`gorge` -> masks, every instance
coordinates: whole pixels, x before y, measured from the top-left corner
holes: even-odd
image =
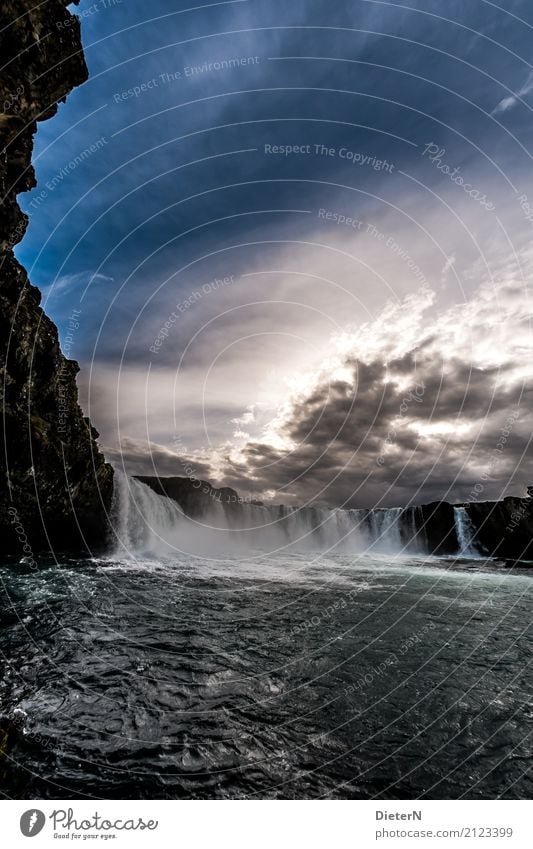
[[[3,201],[0,216],[1,260],[0,333],[4,342],[1,358],[3,423],[1,471],[4,484],[0,504],[0,547],[5,554],[25,554],[24,545],[36,552],[49,550],[100,551],[109,546],[114,472],[97,445],[98,434],[78,404],[76,380],[78,364],[61,353],[57,328],[40,306],[41,295],[15,257],[14,248],[24,235],[28,221],[17,202],[17,195],[36,185],[31,158],[37,122],[50,119],[70,91],[87,79],[78,19],[67,10],[65,0],[53,0],[35,8],[23,0],[10,0],[3,5],[0,44],[5,61],[0,96],[5,106],[0,125],[0,184]],[[277,533],[321,547],[344,545],[357,540],[355,547],[374,546],[438,555],[491,556],[514,559],[533,558],[533,511],[531,498],[510,497],[498,502],[472,502],[465,505],[436,502],[403,508],[366,510],[328,510],[310,505],[297,509],[243,502],[234,490],[183,478],[138,477],[140,482],[162,498],[155,513],[160,517],[176,511],[164,502],[171,498],[185,517],[195,520],[210,517],[216,507],[219,524],[250,536],[252,526],[267,527],[274,542]],[[130,510],[138,511],[121,483],[118,488]],[[137,495],[149,510],[156,508],[137,486]]]

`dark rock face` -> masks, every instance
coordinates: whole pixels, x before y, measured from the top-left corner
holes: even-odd
[[[52,117],[70,90],[88,79],[81,45],[79,23],[61,0],[49,0],[41,5],[25,0],[4,0],[0,13],[0,53],[4,65],[0,85],[0,189],[2,200],[0,217],[0,361],[3,422],[0,503],[0,550],[25,554],[45,548],[65,549],[104,544],[106,533],[106,514],[112,496],[113,472],[97,448],[97,434],[78,406],[76,379],[78,364],[62,356],[56,327],[40,308],[40,292],[29,282],[26,272],[14,257],[13,248],[23,237],[28,217],[20,210],[15,196],[36,186],[31,158],[37,122]]]
[[[418,509],[417,522],[424,530],[424,535],[428,551],[437,555],[455,554],[458,550],[458,541],[455,526],[455,518],[453,506],[446,502],[433,502],[426,505],[421,505]]]
[[[493,556],[516,559],[533,559],[533,498],[529,497],[524,498],[508,497],[498,502],[473,502],[465,505],[475,531],[476,544],[485,553]]]

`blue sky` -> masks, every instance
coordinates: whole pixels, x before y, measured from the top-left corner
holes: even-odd
[[[390,3],[371,0],[284,2],[257,0],[199,5],[101,1],[78,6],[90,79],[38,131],[35,154],[38,188],[20,198],[32,221],[18,252],[65,339],[73,308],[81,311],[70,354],[81,362],[81,393],[111,458],[136,471],[179,472],[183,455],[193,456],[200,473],[269,495],[354,503],[424,500],[447,488],[464,499],[479,476],[502,421],[523,390],[532,223],[528,218],[533,199],[531,150],[533,8],[524,0],[507,1],[504,10],[488,0]],[[368,396],[353,374],[370,363],[381,366],[426,350],[421,369],[429,382],[440,373],[440,393],[398,420],[403,391],[419,377],[415,363],[385,405]],[[513,447],[486,484],[486,493],[499,494],[511,475],[510,488],[520,490],[527,478],[521,462],[529,406],[520,400]],[[349,434],[334,430],[339,397],[323,390],[340,380],[361,414]],[[323,395],[324,434],[315,442],[314,401]],[[492,298],[496,326],[476,326]],[[456,397],[445,385],[463,371],[469,374]],[[472,389],[472,367],[486,377],[485,392]],[[374,389],[391,386],[385,372],[371,376]],[[493,367],[506,377],[495,395]],[[313,460],[324,455],[324,470],[315,474]],[[389,459],[381,468],[374,461],[384,450]],[[391,429],[402,436],[383,446]]]

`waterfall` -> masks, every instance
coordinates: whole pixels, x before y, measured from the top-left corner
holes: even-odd
[[[299,508],[283,507],[255,506],[243,503],[237,513],[228,510],[230,527],[236,531],[240,530],[242,539],[247,540],[251,546],[269,550],[278,548],[343,553],[362,553],[368,550],[385,553],[399,553],[403,548],[400,529],[402,512],[401,508],[369,510],[343,509],[328,509],[311,506]]]
[[[465,556],[472,556],[477,557],[478,555],[474,542],[475,531],[469,515],[464,507],[454,507],[454,516],[455,526],[459,547],[458,554]]]
[[[425,554],[429,552],[429,542],[423,512],[419,505],[404,509],[401,522],[402,539],[405,545],[411,553]]]
[[[184,514],[177,502],[157,493],[144,483],[116,471],[112,512],[112,522],[115,539],[114,554],[118,557],[144,555],[171,557],[178,553],[217,557],[243,555],[255,551],[263,553],[283,552],[374,553],[392,554],[422,552],[421,532],[417,527],[416,507],[405,511],[401,508],[351,509],[329,509],[310,506],[295,508],[282,505],[262,506],[244,502],[227,504],[215,498],[206,500],[206,507],[202,517],[192,518]]]
[[[370,536],[371,547],[373,551],[382,551],[386,553],[394,553],[402,551],[401,526],[401,517],[403,512],[401,508],[380,508],[369,511],[369,516]]]
[[[234,505],[227,507],[226,516],[227,527],[241,544],[249,547],[272,551],[280,549],[286,550],[311,551],[363,552],[368,546],[364,511],[348,510],[330,510],[311,506],[300,508],[287,507],[283,505],[271,506],[257,506],[242,502],[236,509]]]
[[[173,500],[157,494],[151,488],[115,469],[113,500],[111,511],[111,517],[115,538],[115,555],[120,556],[130,556],[136,553],[155,553],[169,547],[169,541],[175,534],[177,529],[185,520],[183,512],[177,503]]]

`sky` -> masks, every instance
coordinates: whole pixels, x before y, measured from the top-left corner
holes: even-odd
[[[278,502],[349,507],[406,505],[438,500],[485,500],[523,492],[530,475],[532,337],[529,284],[533,262],[533,9],[527,0],[506,0],[505,9],[488,0],[423,0],[395,3],[378,0],[237,0],[206,4],[83,0],[77,9],[90,77],[37,132],[35,151],[36,189],[19,197],[31,225],[16,252],[43,293],[43,306],[58,324],[65,352],[80,362],[79,395],[109,461],[133,474],[187,475],[235,487],[242,495]]]

